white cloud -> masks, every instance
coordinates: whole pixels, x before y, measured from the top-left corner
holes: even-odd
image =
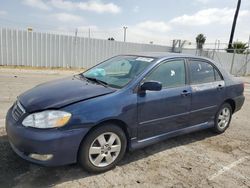
[[[7,11],[3,10],[0,10],[0,16],[3,16],[7,15]]]
[[[113,3],[106,3],[108,4],[103,3],[100,1],[90,1],[88,2],[81,2],[77,4],[79,5],[77,5],[79,9],[84,10],[93,11],[98,13],[102,13],[106,12],[111,13],[119,13],[121,11],[120,7],[119,7]]]
[[[92,30],[96,30],[94,31],[98,30],[98,27],[95,25],[85,25],[83,26],[78,26],[77,28],[79,32],[85,32],[89,30],[89,29]]]
[[[144,22],[143,22],[133,25],[128,25],[127,34],[127,42],[142,43],[150,43],[151,40],[155,44],[170,45],[171,37],[169,37],[168,32],[162,32],[156,29],[155,30],[147,27],[142,26]],[[112,37],[117,41],[123,41],[123,30],[124,32],[122,25],[120,27],[102,28],[97,27],[99,26],[93,25],[80,25],[76,27],[74,27],[78,29],[78,36],[84,37],[88,37],[89,33],[89,28],[90,30],[90,37],[93,38],[97,38],[106,40],[110,37]],[[64,33],[69,33],[73,35],[74,35],[74,33],[75,29],[67,25],[63,26],[65,27],[61,27],[57,29],[61,31]]]
[[[169,44],[169,43],[171,39],[168,35],[167,33],[155,32],[153,32],[146,30],[135,27],[128,27],[127,34],[127,40],[128,42],[143,43],[150,43],[151,41],[155,44],[160,44],[165,45]],[[122,36],[122,31],[121,34]]]
[[[141,29],[153,32],[166,32],[170,30],[170,26],[165,22],[161,21],[154,21],[148,20],[137,24],[136,27],[140,28]]]
[[[78,36],[82,36],[82,34],[85,34],[89,32],[89,28],[91,32],[95,32],[100,30],[99,29],[96,25],[81,25],[74,28],[71,27],[67,25],[63,25],[59,27],[57,27],[57,31],[60,31],[66,33],[73,33],[75,32],[75,28],[77,28],[78,32]]]
[[[58,13],[50,15],[52,17],[58,20],[58,21],[65,22],[78,22],[83,21],[83,18],[79,16],[73,14],[63,13]]]
[[[54,7],[56,8],[70,11],[71,10],[84,10],[91,11],[99,13],[113,13],[115,14],[120,12],[121,10],[121,8],[115,4],[113,3],[104,3],[101,1],[96,1],[92,0],[87,2],[75,2],[68,0],[50,0],[49,4]]]
[[[121,12],[121,8],[117,5],[111,2],[112,3],[105,3],[100,0],[92,0],[85,2],[77,2],[69,0],[51,0],[47,1],[39,0],[23,0],[23,3],[29,6],[37,8],[44,10],[48,10],[52,7],[69,11],[78,10],[82,10],[91,11],[99,13],[112,13],[114,14],[119,13]]]
[[[144,43],[148,43],[152,41],[153,41],[154,44],[164,44],[162,45],[169,43],[170,39],[168,35],[169,31],[171,31],[171,28],[167,22],[161,21],[150,20],[146,20],[133,25],[128,25],[127,34],[127,41],[129,42]],[[109,37],[113,37],[117,40],[123,40],[123,28],[122,27],[111,30]]]
[[[210,0],[194,0],[198,3],[207,4],[209,1]]]
[[[168,31],[171,30],[171,29],[166,22],[162,21],[159,21],[148,20],[132,25],[128,25],[127,33],[127,37],[126,41],[128,42],[141,43],[148,43],[152,40],[154,44],[161,44],[165,45],[170,43],[170,39],[168,35]],[[104,30],[95,26],[91,27],[92,26],[86,26],[78,27],[79,35],[81,32],[87,36],[88,34],[88,28],[90,28],[90,33],[91,37],[95,38],[108,39],[109,37],[113,37],[114,39],[119,41],[123,41],[123,30],[124,32],[122,25],[118,28],[107,28]]]
[[[133,12],[137,13],[138,11],[139,13],[139,6],[135,6],[133,9]]]
[[[194,14],[190,15],[186,15],[186,14],[172,19],[172,20],[169,22],[173,24],[184,25],[189,25],[193,26],[198,25],[207,25],[213,23],[224,24],[231,23],[234,15],[235,9],[225,8],[221,9],[217,8],[209,8],[211,9],[207,9],[201,10],[199,11]],[[241,10],[239,16],[239,18],[245,16],[249,14],[249,11],[247,10]]]
[[[31,7],[38,8],[42,10],[50,10],[50,8],[44,1],[40,0],[23,0],[22,2],[26,5],[30,6]]]
[[[48,3],[52,6],[60,9],[68,10],[72,10],[76,8],[75,2],[74,4],[72,1],[56,0],[52,0]]]

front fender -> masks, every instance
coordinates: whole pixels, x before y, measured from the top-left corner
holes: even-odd
[[[122,92],[114,93],[80,102],[70,105],[62,109],[70,112],[72,115],[71,121],[69,123],[68,127],[78,128],[81,127],[87,127],[91,128],[105,121],[112,120],[119,120],[123,122],[127,125],[128,132],[129,132],[131,138],[137,135],[137,95],[131,91]]]

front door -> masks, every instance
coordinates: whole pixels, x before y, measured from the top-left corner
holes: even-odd
[[[138,129],[138,137],[140,140],[143,139],[148,138],[159,135],[189,126],[189,114],[191,102],[191,90],[190,86],[186,85],[185,63],[184,59],[177,59],[171,60],[162,63],[157,67],[150,73],[146,77],[143,82],[150,81],[158,81],[162,83],[162,91],[147,91],[143,94],[138,93],[138,120],[139,124]]]

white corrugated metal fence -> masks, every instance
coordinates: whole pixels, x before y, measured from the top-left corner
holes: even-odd
[[[171,47],[165,46],[146,44],[129,43],[114,41],[87,38],[47,33],[35,32],[31,32],[23,30],[3,28],[0,28],[0,65],[28,66],[37,67],[72,67],[76,68],[80,67],[87,68],[92,66],[112,56],[124,53],[128,53],[144,51],[155,51],[166,52],[171,51]]]

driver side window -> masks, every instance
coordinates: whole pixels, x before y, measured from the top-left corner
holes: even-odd
[[[159,66],[149,74],[151,75],[147,76],[145,81],[157,81],[162,83],[162,87],[164,88],[168,88],[177,87],[185,85],[185,65],[184,60],[174,60],[163,63]]]

